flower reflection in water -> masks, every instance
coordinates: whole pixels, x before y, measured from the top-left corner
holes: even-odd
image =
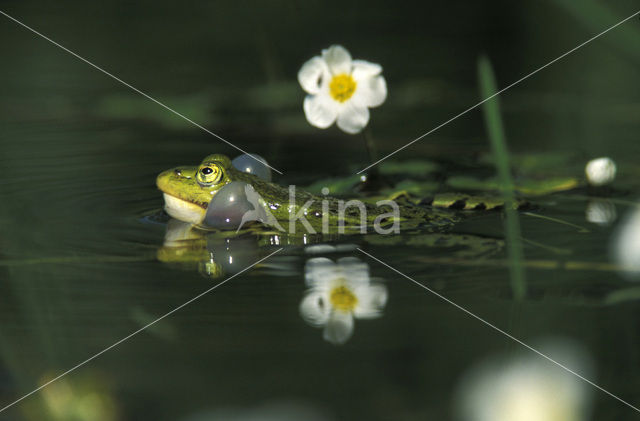
[[[631,279],[638,279],[640,276],[640,205],[636,205],[621,223],[613,235],[612,250],[613,257],[618,265],[625,269],[625,274]]]
[[[495,359],[479,367],[464,379],[460,391],[460,420],[465,421],[585,421],[589,419],[590,390],[587,384],[574,375],[535,354],[529,354],[509,359]],[[590,366],[588,358],[579,348],[565,344],[557,344],[542,351],[576,372],[589,377]]]
[[[317,257],[308,260],[305,267],[305,281],[309,288],[300,305],[300,312],[303,319],[312,326],[324,327],[323,338],[333,344],[343,344],[347,342],[353,333],[354,325],[354,318],[361,319],[370,319],[380,317],[387,300],[387,288],[383,285],[370,279],[368,265],[354,257],[342,257],[335,262],[327,258]]]
[[[616,207],[614,203],[608,200],[599,199],[595,199],[588,202],[585,213],[585,217],[588,222],[599,225],[606,226],[611,224],[616,221],[617,216]]]

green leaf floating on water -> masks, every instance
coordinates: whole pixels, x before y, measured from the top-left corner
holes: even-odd
[[[436,207],[469,210],[491,210],[504,206],[504,201],[500,195],[500,184],[496,178],[481,179],[469,176],[453,176],[448,178],[445,183],[446,189],[453,192],[437,193],[443,190],[441,182],[429,179],[429,175],[439,170],[439,164],[426,160],[413,160],[411,161],[388,161],[381,164],[380,171],[383,176],[389,176],[387,180],[398,180],[398,176],[403,175],[409,177],[389,187],[368,198],[373,204],[377,200],[388,199],[404,201],[415,204],[423,202],[427,199],[432,199],[431,204]],[[515,183],[515,191],[524,196],[539,196],[569,190],[580,186],[580,179],[573,177],[560,177],[556,176],[544,179],[539,177],[532,178],[520,177]],[[356,196],[355,187],[361,182],[360,175],[354,174],[344,177],[337,177],[322,179],[306,187],[306,190],[319,195],[323,187],[329,188],[331,195],[346,196]],[[529,202],[521,200],[516,200],[513,207],[517,209]],[[536,166],[536,163],[529,162],[529,166]],[[470,194],[469,191],[477,191],[477,194]],[[459,193],[461,190],[468,193]]]
[[[490,191],[486,194],[480,193],[476,195],[465,193],[437,193],[440,187],[439,182],[431,181],[403,180],[391,188],[383,190],[379,194],[361,199],[374,205],[379,200],[392,200],[414,204],[418,204],[426,200],[430,200],[433,206],[443,208],[453,208],[465,210],[491,210],[504,206],[504,201],[500,196]],[[360,182],[360,176],[354,175],[343,178],[322,179],[306,188],[310,192],[320,194],[322,187],[328,187],[332,195],[354,195],[353,187]],[[527,203],[523,200],[518,200],[513,204],[516,209]],[[488,190],[494,190],[493,186],[482,185],[476,190],[481,190],[483,186]],[[469,190],[466,183],[463,188]]]
[[[555,178],[543,179],[517,180],[515,183],[515,190],[519,193],[531,196],[545,195],[551,193],[569,190],[579,186],[580,182],[577,178],[571,177],[553,177]],[[448,179],[446,184],[456,190],[471,190],[494,191],[499,191],[499,184],[498,180],[494,178],[484,179],[462,176],[456,176]]]
[[[460,193],[443,193],[441,194],[437,194],[433,199],[432,206],[444,208],[457,208],[465,210],[491,210],[502,207],[504,205],[504,201],[500,196],[482,195],[468,195]],[[514,210],[527,203],[526,201],[517,200],[514,203]]]

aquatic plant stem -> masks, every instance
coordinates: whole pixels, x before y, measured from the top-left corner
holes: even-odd
[[[373,192],[378,191],[386,185],[380,174],[378,167],[374,167],[367,173],[366,178],[361,178],[362,184],[361,182],[360,190],[364,192]],[[378,154],[376,145],[371,131],[368,126],[364,128],[363,134],[362,132],[369,161],[376,161]]]
[[[370,162],[377,160],[378,153],[377,148],[374,141],[371,130],[367,126],[363,132],[363,136],[365,143],[366,148]]]
[[[505,221],[505,227],[510,278],[512,288],[515,299],[520,300],[526,296],[526,281],[523,263],[523,252],[519,216],[514,206],[515,202],[514,185],[511,177],[508,152],[498,97],[495,96],[483,104],[482,108],[488,135],[491,145],[498,176],[502,197],[504,201]],[[497,87],[493,71],[488,58],[483,55],[478,59],[478,75],[481,97],[487,98],[497,93]]]

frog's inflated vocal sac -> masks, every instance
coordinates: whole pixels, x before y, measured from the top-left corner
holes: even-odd
[[[251,185],[261,198],[261,202],[283,226],[288,226],[290,219],[298,215],[306,206],[305,218],[316,231],[321,232],[323,227],[323,217],[328,220],[328,224],[332,231],[339,226],[341,218],[345,227],[355,229],[362,225],[361,210],[354,206],[345,206],[345,202],[328,196],[318,196],[296,189],[293,200],[290,196],[290,189],[261,179],[254,175],[237,170],[226,155],[214,154],[206,157],[199,166],[191,166],[179,167],[162,172],[157,178],[157,186],[164,193],[165,209],[171,217],[202,227],[209,204],[215,195],[227,184],[238,181]],[[455,218],[445,211],[424,207],[399,205],[399,222],[413,226],[422,225],[436,229],[441,229],[452,224]],[[364,203],[366,214],[366,224],[371,227],[379,216],[390,213],[390,207]],[[388,225],[393,223],[392,217],[381,225]]]

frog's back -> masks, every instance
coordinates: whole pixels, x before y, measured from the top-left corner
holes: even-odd
[[[263,180],[253,175],[231,168],[229,173],[233,179],[252,185],[264,201],[269,210],[279,221],[287,223],[293,215],[297,215],[302,208],[307,208],[303,213],[310,225],[316,229],[321,230],[323,225],[323,218],[327,212],[329,229],[339,227],[341,219],[347,229],[359,228],[362,224],[363,216],[366,225],[372,227],[379,217],[387,217],[377,220],[383,226],[393,225],[394,208],[388,205],[379,205],[357,199],[342,199],[330,196],[319,196],[300,189],[294,186],[286,187]],[[443,230],[455,223],[456,219],[455,215],[447,210],[404,204],[396,204],[400,223],[402,227],[411,227],[423,225],[434,230]]]

